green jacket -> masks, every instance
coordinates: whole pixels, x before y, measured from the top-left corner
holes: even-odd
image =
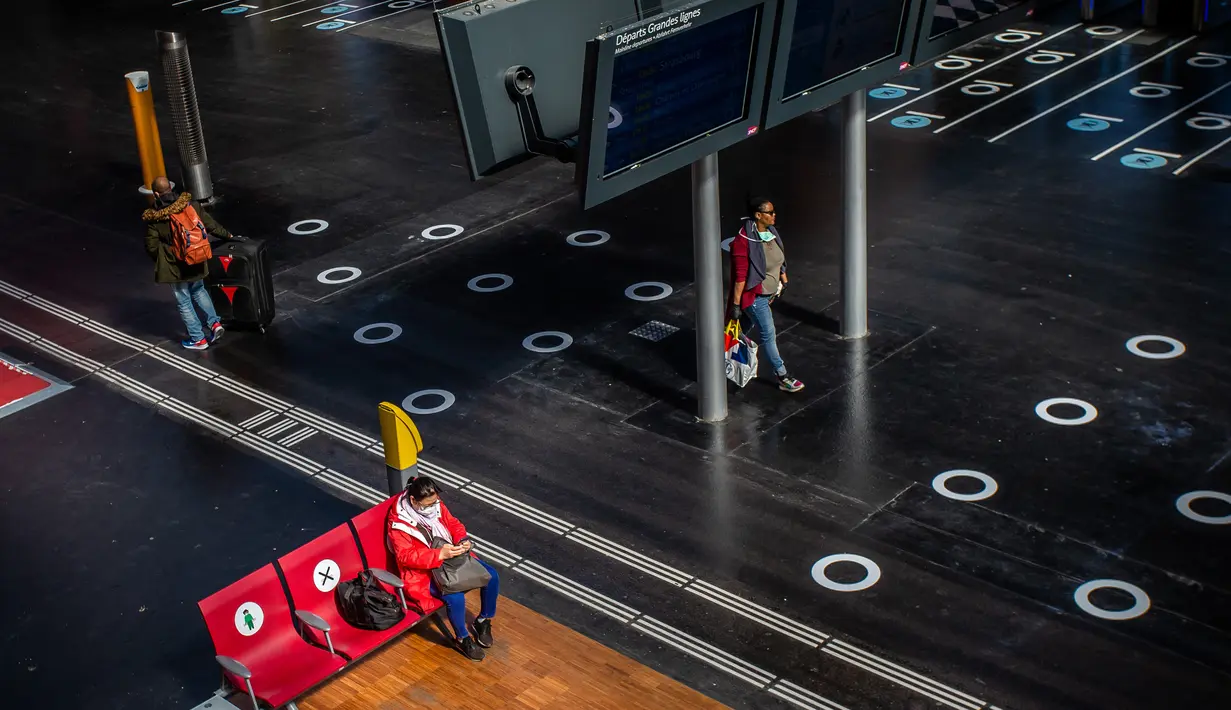
[[[171,253],[172,235],[169,216],[181,212],[192,203],[191,193],[183,192],[175,202],[166,207],[147,209],[143,214],[143,219],[147,226],[145,245],[147,253],[154,262],[154,278],[156,283],[167,284],[194,282],[204,279],[208,274],[208,262],[194,265],[180,264]],[[233,236],[198,205],[193,206],[210,236],[229,239]]]

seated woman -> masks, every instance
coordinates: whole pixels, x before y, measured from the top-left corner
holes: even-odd
[[[436,484],[429,478],[421,476],[410,481],[405,491],[391,508],[387,520],[387,533],[390,546],[396,557],[406,596],[413,599],[423,607],[433,597],[443,600],[462,653],[472,660],[478,661],[484,658],[484,649],[492,646],[491,620],[495,614],[499,588],[497,571],[481,560],[477,560],[492,575],[489,584],[481,589],[481,610],[473,626],[474,636],[470,635],[466,622],[465,594],[460,592],[442,596],[432,579],[431,570],[440,567],[444,560],[471,553],[472,544],[462,523],[453,516],[441,501]],[[450,542],[439,549],[431,547],[432,537],[438,537]]]

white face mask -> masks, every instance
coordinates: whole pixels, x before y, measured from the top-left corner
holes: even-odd
[[[416,511],[426,519],[433,520],[439,517],[440,513],[440,502],[438,501],[424,508],[416,508]]]

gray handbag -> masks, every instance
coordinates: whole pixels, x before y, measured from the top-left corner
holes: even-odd
[[[442,561],[441,566],[431,570],[431,575],[440,594],[445,595],[473,590],[487,586],[491,579],[490,573],[472,555],[468,553]],[[423,526],[418,526],[425,539],[430,539],[432,549],[439,549],[451,542],[443,538],[433,535],[430,529]]]

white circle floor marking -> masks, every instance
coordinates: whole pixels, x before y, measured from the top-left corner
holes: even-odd
[[[1231,127],[1231,120],[1220,116],[1198,116],[1187,120],[1186,123],[1189,127],[1200,130],[1211,131],[1223,130]]]
[[[234,620],[237,631],[242,635],[246,637],[256,634],[262,627],[264,618],[263,611],[259,605],[251,602],[247,602],[240,605],[236,610]]]
[[[1016,31],[1008,31],[995,35],[995,40],[1005,43],[1019,43],[1027,41],[1033,38],[1033,36],[1024,32]]]
[[[1213,525],[1231,525],[1231,513],[1221,516],[1210,516],[1197,513],[1191,509],[1191,505],[1194,501],[1204,499],[1216,499],[1231,505],[1231,495],[1214,491],[1193,491],[1180,496],[1175,503],[1177,510],[1186,517],[1197,522]]]
[[[609,107],[609,117],[608,130],[613,129],[622,125],[624,119],[620,111],[613,107]]]
[[[1129,339],[1126,343],[1127,350],[1137,356],[1149,359],[1161,360],[1177,358],[1186,352],[1186,347],[1182,342],[1170,337],[1158,335],[1141,335]],[[1158,342],[1168,345],[1171,349],[1166,352],[1151,352],[1141,349],[1141,344],[1146,342]]]
[[[426,389],[414,393],[408,396],[403,400],[402,409],[407,412],[413,414],[428,415],[442,412],[450,408],[456,401],[455,396],[449,391],[441,389]],[[442,403],[433,408],[421,408],[414,406],[414,401],[427,396],[434,396],[442,398]]]
[[[403,333],[403,329],[398,325],[391,323],[374,323],[363,327],[357,330],[354,334],[354,340],[362,344],[369,345],[376,345],[390,342],[398,338]],[[381,329],[390,330],[389,334],[382,337],[372,338],[367,335],[371,330],[383,330]]]
[[[641,282],[628,287],[625,291],[626,297],[632,300],[642,302],[648,302],[661,300],[666,298],[673,293],[673,289],[670,285],[660,282]],[[659,290],[659,293],[652,296],[643,296],[638,294],[637,290],[655,288]]]
[[[1221,57],[1207,56],[1195,56],[1188,59],[1186,63],[1190,66],[1198,68],[1215,68],[1223,66],[1227,64],[1227,60]]]
[[[866,557],[853,554],[844,553],[826,556],[817,561],[812,567],[811,574],[814,580],[820,585],[830,590],[842,592],[853,592],[865,590],[876,584],[881,577],[881,569],[875,562]],[[854,583],[844,583],[836,582],[826,576],[825,571],[828,566],[840,562],[852,562],[864,567],[867,573],[864,579]]]
[[[321,232],[328,228],[329,224],[327,221],[318,219],[309,219],[297,222],[287,227],[287,231],[292,234],[299,235],[309,235]],[[315,225],[314,228],[304,229],[304,225]]]
[[[1026,62],[1036,65],[1049,65],[1063,62],[1066,58],[1062,55],[1041,52],[1027,56],[1025,59]]]
[[[425,239],[432,240],[444,240],[453,238],[459,236],[465,231],[462,226],[454,224],[443,224],[431,226],[425,229],[421,232],[421,236]],[[440,235],[434,233],[440,230],[447,230],[451,233]]]
[[[1048,422],[1059,425],[1070,426],[1084,425],[1094,420],[1098,415],[1097,409],[1091,404],[1082,400],[1071,398],[1062,397],[1044,400],[1036,405],[1035,411],[1038,416]],[[1080,417],[1069,419],[1060,418],[1053,415],[1048,411],[1051,407],[1063,404],[1075,405],[1085,411]]]
[[[1074,593],[1074,601],[1080,609],[1093,616],[1104,619],[1116,621],[1129,620],[1144,615],[1150,608],[1151,604],[1149,596],[1138,586],[1122,581],[1110,579],[1100,579],[1083,583]],[[1128,593],[1133,596],[1135,602],[1133,606],[1119,611],[1108,611],[1095,606],[1090,600],[1090,594],[1096,590],[1104,588],[1117,589]]]
[[[987,96],[1001,92],[1001,87],[994,85],[975,82],[976,83],[961,87],[961,92],[970,96]]]
[[[480,293],[489,293],[501,291],[510,287],[514,282],[513,278],[508,275],[496,273],[485,274],[472,278],[467,285],[470,290]],[[501,283],[495,286],[480,286],[481,282],[487,280],[499,280]]]
[[[935,62],[934,66],[938,69],[946,71],[956,71],[968,68],[974,65],[968,60],[947,58]]]
[[[1162,98],[1168,96],[1172,93],[1170,89],[1163,87],[1147,85],[1133,87],[1129,92],[1134,97],[1145,99],[1151,99]]]
[[[1122,28],[1116,26],[1106,25],[1100,25],[1087,28],[1086,32],[1093,36],[1109,36],[1118,34],[1124,31]]]
[[[947,471],[936,476],[932,483],[934,490],[947,498],[966,502],[986,500],[996,494],[998,490],[998,484],[992,477],[984,473],[976,471],[959,469]],[[946,483],[953,478],[973,478],[983,483],[983,490],[975,493],[965,494],[957,493],[947,488]]]
[[[605,243],[612,237],[609,233],[599,230],[584,230],[573,233],[566,238],[566,242],[570,245],[580,247],[591,247],[600,245]],[[593,240],[581,241],[579,237],[594,235],[599,239]]]
[[[326,593],[331,592],[338,584],[340,580],[340,573],[337,563],[329,559],[322,559],[316,566],[313,573],[313,582],[319,592]]]
[[[565,350],[573,344],[573,338],[569,335],[565,333],[557,331],[543,331],[527,336],[522,342],[522,347],[533,352],[547,354],[559,352]],[[547,347],[543,347],[535,345],[535,341],[543,338],[554,338],[560,340],[559,344]]]
[[[319,283],[330,285],[342,284],[357,279],[363,273],[360,269],[348,266],[346,267],[335,267],[324,271],[317,275],[317,279]],[[347,276],[340,278],[332,277],[337,273],[346,273]]]

